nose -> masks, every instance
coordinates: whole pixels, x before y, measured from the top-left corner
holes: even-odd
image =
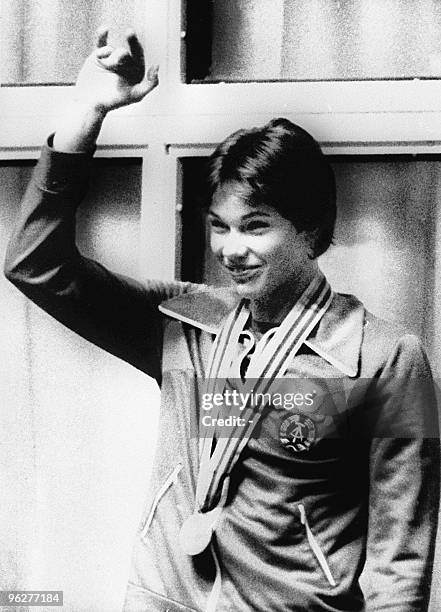
[[[247,257],[248,249],[244,237],[240,232],[231,231],[222,238],[224,238],[221,249],[221,253],[224,261],[229,262],[242,261]]]

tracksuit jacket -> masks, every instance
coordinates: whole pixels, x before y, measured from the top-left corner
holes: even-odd
[[[310,450],[290,455],[289,494],[280,513],[267,502],[285,479],[270,481],[267,500],[252,480],[263,452],[258,440],[252,440],[235,468],[239,475],[230,492],[210,548],[193,558],[179,548],[179,530],[184,520],[193,512],[199,463],[197,431],[200,409],[195,398],[204,378],[213,339],[238,300],[232,290],[178,282],[138,282],[111,272],[80,254],[75,244],[75,212],[86,190],[91,155],[58,153],[45,146],[23,201],[9,248],[5,268],[7,277],[33,301],[75,332],[155,378],[161,386],[159,440],[145,511],[138,529],[125,605],[127,611],[165,612],[217,610],[222,611],[362,611],[424,612],[428,604],[438,511],[439,477],[438,416],[429,365],[418,338],[374,316],[353,296],[336,294],[327,312],[291,361],[283,379],[314,380],[329,390],[331,428],[322,428],[323,419],[316,418],[317,435]],[[221,587],[215,598],[213,584]],[[271,463],[271,449],[265,458]]]

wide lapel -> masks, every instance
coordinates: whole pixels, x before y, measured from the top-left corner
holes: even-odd
[[[365,318],[365,307],[355,296],[336,293],[330,306],[318,325],[312,332],[305,343],[308,347],[332,365],[349,377],[355,377],[359,374],[361,348]],[[214,288],[201,285],[200,288],[173,298],[162,303],[159,308],[162,313],[173,318],[215,335],[217,334],[226,318],[239,301],[237,294],[230,288]]]

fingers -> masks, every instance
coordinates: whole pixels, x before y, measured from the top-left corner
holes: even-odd
[[[147,81],[154,82],[154,81],[159,82],[159,76],[158,78],[159,72],[159,65],[152,65],[154,66],[150,66],[147,72],[146,79]]]
[[[113,70],[124,69],[129,68],[128,78],[135,83],[142,80],[144,73],[144,55],[143,48],[134,30],[130,29],[126,31],[125,39],[128,47],[120,47],[114,48],[108,44],[109,29],[105,26],[101,26],[97,32],[97,46],[95,50],[95,57],[107,68]]]
[[[104,47],[107,45],[107,41],[109,30],[110,29],[106,26],[102,26],[98,28],[97,33],[97,39],[96,46],[99,48]]]
[[[159,84],[159,65],[154,65],[149,68],[145,77],[142,81],[133,87],[133,95],[135,99],[140,100],[143,98]]]
[[[111,47],[104,48],[103,57],[100,58],[97,50],[97,56],[101,65],[105,68],[120,75],[123,78],[127,79],[128,82],[132,81],[134,84],[136,81],[135,77],[132,73],[131,57],[127,49],[120,47],[115,49]],[[137,79],[139,81],[142,77],[142,73]]]
[[[113,51],[113,47],[107,45],[103,47],[98,47],[95,52],[95,55],[97,59],[101,59],[101,60],[109,57]]]
[[[114,50],[111,58],[112,62],[112,66],[116,68],[125,66],[129,63],[130,59],[130,55],[126,48],[119,47]]]

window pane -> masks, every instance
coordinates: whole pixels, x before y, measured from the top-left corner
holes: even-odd
[[[138,263],[141,203],[141,184],[142,162],[136,158],[124,159],[95,159],[88,193],[85,201],[81,207],[78,219],[78,243],[81,251],[87,256],[98,260],[109,268],[125,275],[134,277],[139,276]]]
[[[253,80],[311,80],[407,78],[437,76],[441,75],[441,2],[434,0],[213,0],[211,20],[212,38],[211,49],[205,49],[207,57],[211,56],[211,69],[203,76],[188,66],[187,79],[232,81]],[[202,31],[195,44],[202,45]]]
[[[433,341],[431,323],[433,309],[434,279],[437,272],[434,268],[436,215],[441,177],[441,160],[428,158],[414,160],[402,156],[374,157],[331,157],[337,180],[338,216],[335,234],[335,244],[320,259],[320,264],[336,291],[355,294],[376,314],[390,320],[403,323],[427,340],[428,346]],[[200,158],[182,159],[184,174],[183,188],[182,247],[182,277],[186,280],[201,281],[217,285],[228,284],[228,278],[210,253],[204,226],[195,205],[200,199],[204,160]]]
[[[141,0],[3,0],[0,30],[1,50],[1,80],[2,84],[71,83],[75,81],[78,71],[84,60],[91,51],[95,43],[97,28],[101,25],[108,25],[111,29],[111,35],[114,41],[122,35],[127,27],[135,27],[141,36],[144,23],[145,3]]]

